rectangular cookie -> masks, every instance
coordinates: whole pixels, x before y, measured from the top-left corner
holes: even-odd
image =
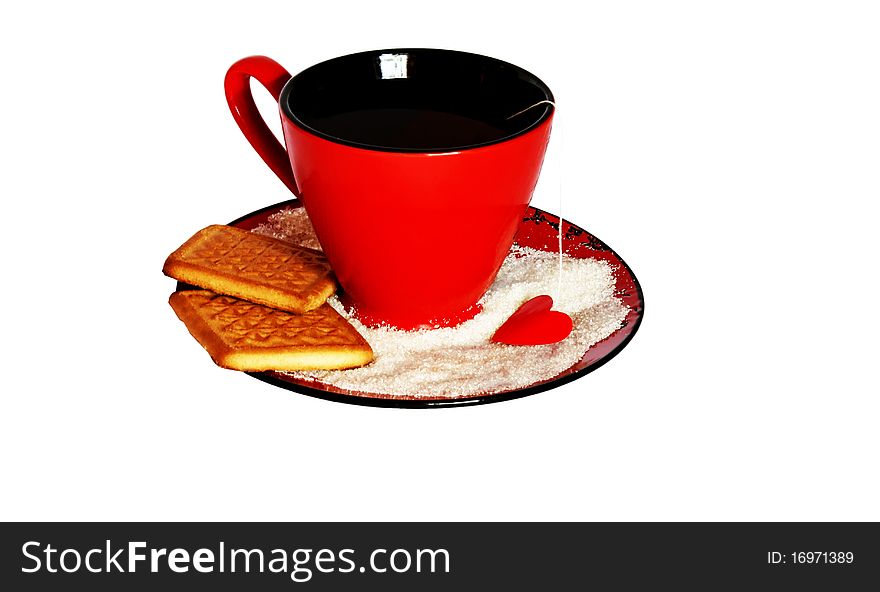
[[[304,314],[293,314],[204,290],[187,290],[173,293],[169,301],[176,314],[199,343],[204,347],[216,364],[225,368],[245,371],[343,369],[365,365],[373,360],[373,353],[368,343],[348,322],[326,303]]]
[[[302,314],[321,305],[335,292],[336,286],[329,264],[321,252],[294,245],[284,241],[228,226],[212,225],[198,232],[167,258],[162,273],[180,281],[219,293],[226,294],[271,307]]]

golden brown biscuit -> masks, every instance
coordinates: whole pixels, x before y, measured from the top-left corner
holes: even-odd
[[[269,237],[228,226],[212,225],[198,232],[167,258],[162,270],[166,275],[189,284],[283,310],[302,313],[320,306],[336,289],[329,264],[322,253]]]
[[[373,360],[373,353],[368,343],[349,323],[327,304],[302,314],[293,314],[204,290],[187,290],[173,293],[168,301],[189,331],[206,350],[217,364],[225,368],[245,371],[342,369],[362,366]]]

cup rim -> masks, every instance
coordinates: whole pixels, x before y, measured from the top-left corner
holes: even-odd
[[[279,96],[279,107],[284,117],[303,131],[337,144],[378,152],[425,154],[441,154],[462,152],[506,142],[523,135],[537,128],[549,120],[555,110],[553,94],[547,85],[539,78],[523,68],[499,59],[475,53],[456,50],[433,48],[389,48],[356,52],[332,58],[313,65],[293,76],[285,83]],[[544,110],[540,117],[522,129],[491,141],[439,149],[387,147],[353,141],[327,133],[310,126],[296,116],[290,108],[288,99],[297,80],[306,73],[332,62],[357,56],[387,53],[403,53],[405,52],[430,52],[454,54],[476,58],[514,69],[518,74],[530,77],[545,96],[550,103],[545,104]]]

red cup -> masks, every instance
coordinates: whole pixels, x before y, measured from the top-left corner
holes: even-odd
[[[478,313],[477,302],[489,288],[507,254],[537,182],[549,138],[553,113],[551,92],[543,82],[519,67],[480,55],[436,49],[392,49],[353,54],[318,64],[293,77],[272,59],[259,56],[246,58],[231,66],[225,78],[226,97],[236,122],[258,153],[304,205],[343,291],[343,299],[365,323],[408,329],[456,325]],[[286,149],[276,140],[256,109],[249,86],[251,76],[263,84],[278,101]]]

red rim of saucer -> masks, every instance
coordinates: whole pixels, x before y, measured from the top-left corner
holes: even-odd
[[[607,261],[614,269],[615,293],[630,309],[620,328],[603,340],[591,347],[577,363],[552,378],[534,383],[522,388],[487,394],[456,397],[406,396],[357,392],[339,388],[316,381],[299,379],[277,372],[248,372],[250,376],[273,385],[302,394],[331,401],[369,406],[403,408],[425,408],[456,407],[505,401],[532,395],[564,385],[597,369],[612,359],[630,342],[640,326],[644,311],[643,293],[638,281],[629,266],[606,244],[585,230],[563,219],[563,249],[566,254],[578,258],[593,258]],[[534,207],[529,207],[515,236],[515,244],[554,253],[558,250],[559,217]],[[298,199],[292,199],[251,212],[228,224],[248,231],[267,221],[269,216],[283,209],[302,207]],[[178,283],[177,290],[186,288],[186,284]]]

